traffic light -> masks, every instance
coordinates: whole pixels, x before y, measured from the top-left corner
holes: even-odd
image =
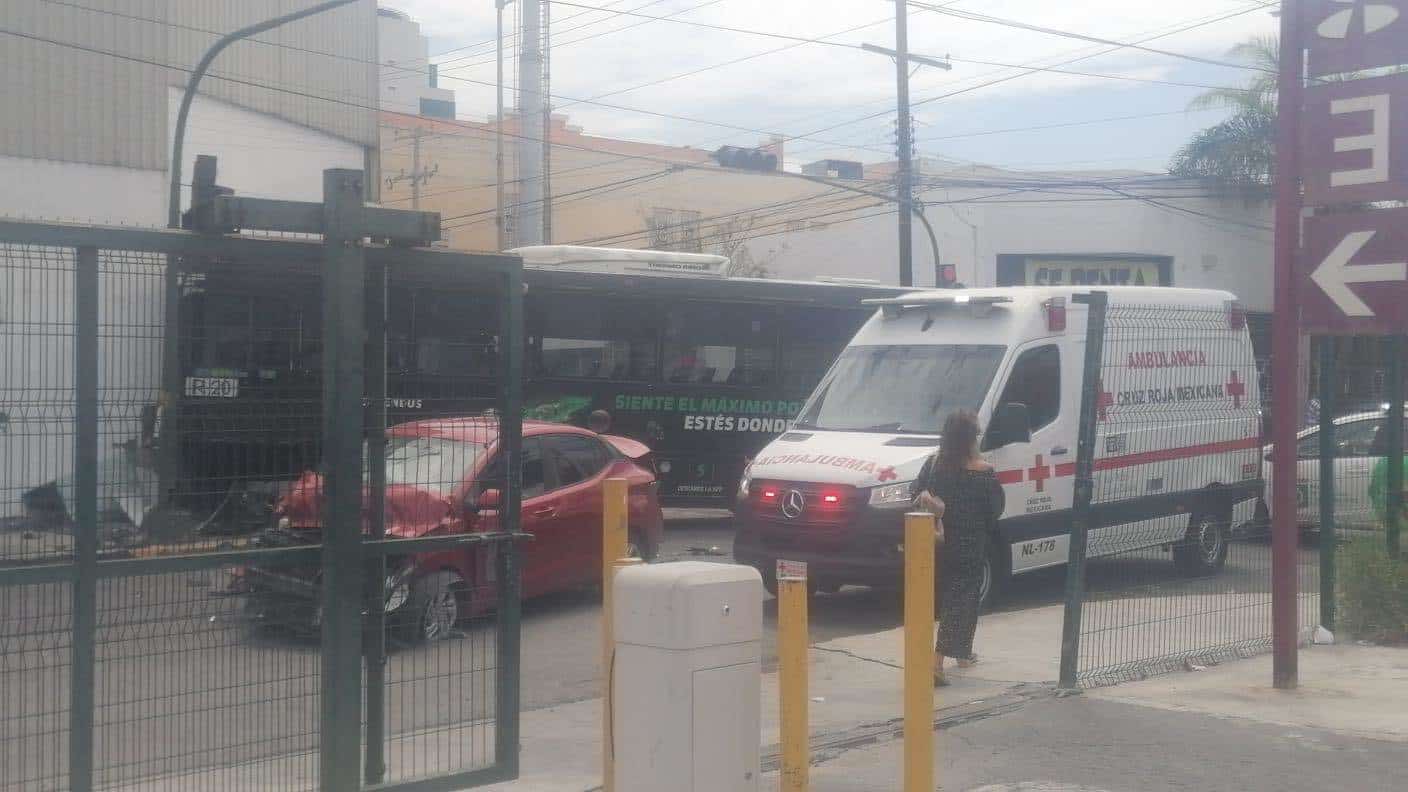
[[[732,146],[721,146],[711,155],[721,166],[731,168],[756,171],[774,171],[778,169],[778,160],[776,155],[757,148],[747,148]]]

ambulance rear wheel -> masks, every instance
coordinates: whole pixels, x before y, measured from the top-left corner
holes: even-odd
[[[1179,572],[1186,576],[1197,577],[1215,575],[1224,568],[1229,549],[1232,509],[1230,504],[1207,503],[1192,515],[1184,539],[1173,548],[1173,560]]]

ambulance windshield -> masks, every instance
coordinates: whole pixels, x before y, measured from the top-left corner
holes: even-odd
[[[956,409],[977,410],[987,392],[1005,352],[1003,345],[905,345],[901,346],[858,346],[846,348],[803,410],[794,426],[799,429],[938,434],[947,416]]]

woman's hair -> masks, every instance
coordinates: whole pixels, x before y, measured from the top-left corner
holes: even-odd
[[[937,466],[939,473],[955,473],[964,469],[969,461],[977,455],[978,425],[976,414],[966,410],[959,410],[950,414],[944,424]]]

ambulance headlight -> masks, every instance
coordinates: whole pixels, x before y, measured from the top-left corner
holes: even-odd
[[[912,500],[911,490],[913,485],[913,481],[908,481],[878,486],[870,489],[869,505],[876,506],[902,504],[909,504]]]

